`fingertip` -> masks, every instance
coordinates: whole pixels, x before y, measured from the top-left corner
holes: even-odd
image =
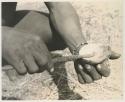
[[[97,70],[102,76],[107,77],[110,75],[110,69],[108,65],[107,65],[103,62],[102,64],[98,64],[96,68],[97,68]]]
[[[50,73],[53,73],[55,69],[54,70],[54,65],[51,61],[47,64],[47,68]]]
[[[81,75],[79,73],[78,76],[78,80],[81,84],[85,84],[85,82]]]
[[[19,75],[23,75],[27,74],[27,70],[16,70]]]
[[[37,73],[39,70],[40,69],[34,69],[36,68],[28,70],[28,73],[31,74]]]
[[[86,84],[94,83],[93,82],[92,77],[91,79],[87,80],[86,79]]]

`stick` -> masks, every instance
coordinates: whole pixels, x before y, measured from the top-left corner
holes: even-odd
[[[62,57],[57,57],[52,59],[52,61],[53,63],[61,63],[62,62],[74,61],[81,58],[86,58],[86,57],[89,57],[88,55],[81,56],[81,55],[62,56]],[[6,65],[6,66],[3,66],[2,71],[12,70],[13,68],[11,65]],[[91,56],[90,57],[91,57]]]

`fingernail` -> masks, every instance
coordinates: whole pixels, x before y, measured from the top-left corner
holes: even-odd
[[[99,63],[97,66],[98,69],[101,69],[101,65]]]
[[[51,67],[50,72],[54,72],[54,68],[52,68]]]
[[[79,67],[79,69],[83,70],[83,68],[80,64]]]
[[[86,64],[85,67],[86,65],[87,70],[91,70],[92,69],[91,66]]]
[[[48,69],[50,73],[54,72],[54,67],[53,63],[48,63]]]

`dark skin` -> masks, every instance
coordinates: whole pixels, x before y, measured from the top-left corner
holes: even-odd
[[[8,20],[1,20],[4,21],[2,25],[12,26],[15,24],[16,24],[14,28],[15,29],[10,30],[10,28],[4,27],[3,32],[3,39],[7,38],[10,40],[3,40],[4,43],[3,48],[3,56],[10,64],[14,66],[18,73],[22,74],[29,73],[35,73],[42,70],[44,66],[46,66],[47,65],[50,70],[52,68],[51,57],[49,51],[58,49],[62,49],[66,46],[68,46],[71,52],[78,44],[82,42],[86,42],[82,34],[78,17],[74,10],[70,4],[64,3],[65,4],[55,3],[46,3],[46,4],[49,9],[50,13],[50,17],[49,19],[48,14],[46,15],[42,13],[42,14],[35,12],[31,12],[20,21],[21,17],[22,16],[26,14],[26,12],[20,13],[16,13],[16,20],[13,21],[13,25],[11,25],[5,22]],[[101,76],[107,76],[110,74],[104,73],[106,69],[107,71],[107,66],[105,66],[101,67],[98,71],[98,67],[96,67],[96,65],[87,64],[82,60],[80,60],[75,62],[75,68],[78,75],[78,79],[80,83],[90,83],[101,78]],[[71,20],[69,24],[74,28],[71,29],[67,29],[68,27],[67,28],[64,21],[63,27],[62,25],[62,21],[60,24],[61,16],[63,15],[61,15],[65,10],[63,9],[67,9],[66,15],[68,15],[61,18],[66,18],[68,19],[69,15],[74,15],[69,19]],[[71,33],[72,29],[73,29],[75,28],[74,32]],[[7,33],[9,33],[11,37],[8,37]],[[19,61],[19,59],[23,59],[23,62]],[[105,61],[99,65],[104,65]],[[6,55],[8,55],[8,53],[10,53],[11,57]],[[16,56],[15,52],[18,52]],[[59,8],[63,8],[61,9],[59,11]],[[58,45],[57,42],[60,41]],[[10,48],[9,46],[14,46]],[[14,38],[15,39],[17,40],[15,42]],[[61,43],[61,42],[65,42],[66,43]],[[56,19],[53,17],[57,17]],[[55,22],[59,22],[59,23],[55,23]],[[109,68],[108,71],[106,72],[109,72]],[[60,13],[60,14],[57,13],[61,12]],[[12,38],[12,40],[9,39]],[[14,40],[13,41],[13,42],[10,41]],[[44,57],[44,59],[41,58]],[[59,28],[64,28],[62,29]],[[75,38],[77,37],[78,39]],[[8,47],[6,46],[9,45]],[[11,59],[8,58],[13,58]]]

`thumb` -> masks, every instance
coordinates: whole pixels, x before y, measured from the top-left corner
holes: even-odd
[[[109,59],[111,59],[111,60],[120,58],[121,54],[119,54],[113,51],[111,51],[111,56],[110,54]]]

